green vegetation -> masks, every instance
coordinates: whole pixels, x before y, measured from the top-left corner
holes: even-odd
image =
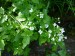
[[[49,15],[47,14],[51,12],[48,12],[52,10],[50,9],[55,5],[59,8],[58,12],[59,12],[61,16],[62,14],[65,10],[69,10],[70,8],[74,13],[75,9],[73,6],[73,1],[71,0],[62,0],[64,1],[58,0],[29,0],[31,1],[27,0],[0,0],[0,49],[1,51],[5,49],[9,50],[8,51],[8,52],[13,51],[14,56],[15,55],[19,54],[17,55],[29,56],[30,49],[29,46],[32,41],[38,41],[39,43],[39,45],[41,45],[45,43],[49,43],[52,44],[52,49],[51,51],[50,49],[51,53],[47,53],[46,56],[66,56],[66,51],[64,42],[65,36],[63,34],[64,30],[65,29],[60,27],[55,23],[60,22],[60,18],[56,18],[52,17]],[[64,9],[64,4],[67,4],[68,6],[68,8],[66,9]],[[60,48],[60,50],[57,49]]]

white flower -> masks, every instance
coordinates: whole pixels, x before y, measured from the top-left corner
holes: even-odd
[[[59,38],[58,41],[60,42],[62,39]]]
[[[39,16],[38,14],[37,16]]]
[[[59,28],[58,24],[56,27]]]
[[[42,28],[42,26],[39,27]]]
[[[50,26],[47,24],[45,24],[45,28],[48,28]]]
[[[42,35],[43,31],[41,29],[38,31],[40,35],[41,33]]]
[[[51,34],[49,34],[49,39],[51,36]]]
[[[32,7],[29,11],[31,14],[33,11]]]
[[[28,29],[33,30],[34,30],[34,27],[31,27]]]
[[[67,39],[66,35],[64,38],[65,39]]]
[[[32,23],[33,22],[29,22],[28,25],[31,25]]]
[[[59,16],[58,19],[59,20],[60,20]]]
[[[56,24],[55,22],[53,25],[54,27],[58,25]]]
[[[63,40],[63,36],[60,36],[58,40],[59,42]]]
[[[62,36],[62,33],[59,33],[58,35],[59,37]]]
[[[64,28],[60,29],[62,34],[63,33],[65,32]]]
[[[16,6],[13,10],[13,12],[15,12],[17,8]]]
[[[54,37],[50,40],[55,41]]]
[[[58,23],[60,24],[60,20]]]
[[[48,30],[49,33],[52,33],[52,30]]]
[[[44,16],[44,14],[40,13],[40,18],[43,18]]]
[[[22,16],[22,13],[20,12],[17,14],[20,16]]]

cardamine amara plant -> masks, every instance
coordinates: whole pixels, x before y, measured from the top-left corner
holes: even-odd
[[[47,9],[51,6],[51,2],[49,2],[53,0],[29,0],[31,1],[27,0],[1,0],[2,4],[1,2],[0,11],[0,52],[6,49],[9,51],[7,52],[13,51],[13,55],[18,55],[29,56],[30,49],[29,46],[32,41],[37,41],[39,42],[39,46],[40,46],[45,43],[50,43],[52,46],[50,51],[52,52],[50,53],[48,53],[47,56],[58,56],[58,55],[62,56],[66,56],[66,51],[65,47],[64,40],[66,37],[62,34],[65,32],[63,27],[62,29],[58,24],[57,26],[57,22],[60,23],[60,18],[58,18],[50,17],[48,14],[49,10]],[[59,50],[57,49],[60,48]]]

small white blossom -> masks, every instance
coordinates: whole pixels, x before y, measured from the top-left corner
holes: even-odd
[[[39,27],[42,28],[42,26]]]
[[[43,31],[41,29],[38,31],[40,35],[41,33],[42,35]]]
[[[56,27],[59,28],[58,24]]]
[[[63,36],[60,36],[58,40],[59,42],[63,40]]]
[[[60,29],[62,34],[63,33],[65,32],[64,28]]]
[[[44,14],[40,13],[40,18],[43,18],[44,16]]]
[[[60,24],[62,22],[59,21],[58,23]]]
[[[62,39],[59,38],[58,41],[60,42]]]
[[[38,14],[37,16],[39,16]]]
[[[64,37],[64,39],[67,39],[67,37]]]
[[[51,34],[49,34],[49,39],[51,36]]]
[[[33,22],[29,22],[28,25],[31,25],[32,23]]]
[[[17,8],[16,6],[13,10],[13,12],[15,12]]]
[[[52,30],[48,30],[49,33],[52,33]]]
[[[22,13],[20,12],[17,14],[20,16],[22,16]]]
[[[59,16],[58,19],[59,20],[60,20]]]
[[[62,36],[62,33],[59,33],[58,35],[59,37]]]
[[[31,27],[28,29],[33,30],[34,30],[34,27]]]
[[[55,22],[53,25],[54,27],[58,25],[56,24]]]
[[[45,24],[45,28],[48,28],[50,26],[47,24]]]
[[[31,14],[33,11],[32,7],[29,11]]]
[[[55,41],[54,37],[50,40]]]

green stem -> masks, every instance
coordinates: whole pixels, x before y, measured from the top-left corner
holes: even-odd
[[[49,0],[46,8],[48,10],[50,3],[50,2]]]
[[[0,56],[1,56],[1,49],[0,51]]]

